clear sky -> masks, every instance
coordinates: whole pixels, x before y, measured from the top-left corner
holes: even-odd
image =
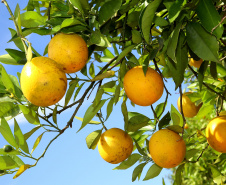
[[[171,184],[170,183],[167,177],[171,170],[164,169],[158,177],[148,181],[142,181],[148,169],[152,165],[151,163],[146,166],[141,177],[140,181],[132,182],[132,173],[134,168],[137,164],[126,170],[111,170],[118,165],[113,165],[106,162],[99,155],[97,148],[94,150],[89,150],[86,145],[85,139],[87,135],[93,131],[102,128],[99,126],[93,126],[89,125],[79,132],[75,132],[80,128],[81,122],[75,119],[73,123],[73,128],[69,129],[56,140],[49,148],[44,158],[40,160],[36,167],[30,169],[16,179],[13,179],[13,175],[7,175],[0,177],[0,181],[2,185],[34,185],[65,184],[70,185],[79,184],[77,185],[104,184],[113,185],[117,184],[136,185],[138,184],[143,185],[151,184],[158,185],[162,185],[162,178],[164,178],[167,185]],[[1,27],[0,32],[0,55],[6,54],[5,48],[15,48],[13,43],[7,43],[11,36],[10,32],[8,28],[14,28],[13,22],[9,20],[9,14],[5,6],[1,2],[0,7],[0,23]],[[124,123],[121,111],[121,100],[114,108],[113,112],[108,120],[106,124],[107,128],[117,127],[122,128]],[[51,37],[46,37],[34,34],[28,37],[28,39],[32,44],[32,46],[39,52],[42,54]],[[179,97],[178,91],[174,90],[175,86],[170,79],[166,84],[166,85],[172,96],[170,96],[167,107],[164,114],[168,111],[170,111],[171,104],[176,105],[177,98]],[[37,158],[42,152],[49,140],[55,136],[55,134],[46,133],[43,137],[41,142],[33,154]],[[153,119],[153,114],[150,107],[144,107],[136,106],[135,107],[128,106],[128,110],[134,112],[139,112]],[[58,116],[58,123],[61,128],[65,126],[71,115],[74,110],[73,108],[66,111],[61,115]],[[26,121],[22,116],[17,116],[17,120],[21,128],[23,133],[25,133],[30,130],[33,126]],[[95,95],[95,90],[89,99],[82,106],[77,116],[83,117],[85,111],[91,104]],[[17,72],[21,72],[22,66],[18,66],[4,65],[4,66],[9,74],[16,75]],[[35,140],[42,132],[37,132],[28,140],[29,148],[31,149]],[[16,2],[12,0],[7,1],[14,12],[16,6]],[[27,0],[21,0],[19,4],[22,9],[27,5]],[[165,92],[162,97],[158,102],[154,104],[154,108],[159,103],[165,102]],[[7,143],[0,135],[0,149]],[[32,165],[35,161],[25,160],[25,162]],[[13,127],[11,123],[11,127],[13,131]]]

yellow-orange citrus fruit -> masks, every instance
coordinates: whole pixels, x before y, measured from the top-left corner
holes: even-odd
[[[194,102],[191,101],[187,95],[188,94],[192,93],[191,92],[187,92],[183,94],[182,97],[182,104],[183,112],[185,117],[191,118],[197,115],[198,112],[201,107],[202,104],[198,105],[197,107]],[[179,97],[177,103],[178,109],[181,113],[180,98],[181,97]]]
[[[209,144],[213,149],[217,151],[222,153],[226,153],[226,116],[220,116],[211,120],[208,124],[206,130],[206,137]]]
[[[46,57],[36,57],[31,60],[31,61],[26,63],[23,68],[21,74],[20,82],[21,84],[21,88],[24,95],[32,104],[39,106],[43,106],[43,107],[52,105],[58,102],[64,95],[66,91],[67,85],[67,80],[66,75],[58,66],[56,62],[51,59]]]
[[[80,70],[85,66],[88,59],[88,48],[86,43],[82,37],[76,34],[69,34],[59,33],[51,39],[51,40],[48,47],[48,56],[59,64],[62,70],[66,73],[72,73],[76,72]]]
[[[203,62],[203,60],[201,59],[197,61],[192,58],[191,58],[189,62],[189,65],[192,66],[197,67],[195,68],[200,68],[200,67]]]
[[[133,142],[131,137],[124,131],[118,128],[111,128],[103,133],[100,138],[98,144],[98,150],[101,157],[106,161],[113,164],[116,164],[121,162],[128,158],[132,152],[133,148]]]
[[[219,114],[219,116],[226,116],[226,111],[221,111]]]
[[[154,133],[150,139],[149,144],[149,151],[152,158],[155,163],[159,166],[165,168],[172,168],[178,166],[184,159],[186,151],[186,146],[184,141],[182,137],[177,133],[168,129],[163,129]]]
[[[134,103],[141,106],[148,106],[154,103],[161,98],[164,88],[164,84],[160,74],[153,69],[152,68],[148,68],[148,69],[145,76],[143,71],[142,66],[136,66],[128,71],[125,76],[124,78],[124,82],[123,83],[125,92],[129,99]]]
[[[189,127],[190,126],[186,123],[184,126],[184,129],[188,129]]]

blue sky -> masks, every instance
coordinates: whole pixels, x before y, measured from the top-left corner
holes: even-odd
[[[140,185],[153,184],[158,185],[162,184],[162,178],[164,178],[167,185],[171,184],[167,178],[171,170],[164,169],[158,177],[148,181],[142,181],[145,175],[145,173],[152,164],[149,164],[145,167],[140,181],[132,182],[132,173],[135,166],[133,166],[126,170],[111,170],[117,166],[105,162],[100,156],[97,149],[93,150],[89,150],[86,145],[85,139],[87,135],[93,131],[102,128],[99,126],[88,126],[76,133],[79,128],[80,128],[81,122],[75,119],[73,123],[73,128],[68,130],[63,134],[51,145],[44,158],[40,160],[36,167],[30,169],[16,179],[13,179],[13,175],[6,175],[1,177],[1,184],[8,185],[34,185],[65,184],[72,185],[76,184],[80,185],[99,184],[106,184],[111,185],[120,184],[133,185],[142,184]],[[7,43],[11,36],[10,32],[8,28],[14,28],[13,22],[9,20],[9,14],[5,6],[1,2],[0,7],[0,23],[1,27],[0,32],[0,55],[6,54],[5,48],[15,48],[12,43]],[[121,111],[121,101],[114,108],[113,112],[108,120],[106,124],[107,128],[117,127],[122,128],[124,123]],[[40,36],[35,34],[28,37],[28,39],[32,44],[32,46],[39,52],[42,54],[51,37]],[[174,91],[174,84],[169,78],[166,86],[172,95],[169,99],[165,113],[170,110],[171,104],[176,105],[177,98],[179,97],[178,91]],[[34,156],[37,157],[41,154],[49,140],[56,135],[47,133],[43,137],[41,143],[34,152]],[[150,107],[144,107],[136,106],[135,107],[128,106],[128,111],[139,112],[153,119],[153,114]],[[74,109],[73,108],[66,111],[61,115],[58,116],[58,123],[61,128],[65,126],[71,115]],[[17,116],[17,120],[24,134],[34,126],[26,122],[23,116]],[[17,72],[21,72],[22,66],[3,65],[9,74],[16,75]],[[95,96],[95,91],[89,99],[82,106],[77,116],[82,117]],[[35,140],[42,132],[37,132],[30,138],[28,142],[31,149]],[[9,0],[8,2],[13,11],[14,11],[16,5],[15,1]],[[7,143],[0,135],[0,149]],[[19,2],[22,9],[26,6],[27,1],[23,0]],[[165,101],[165,93],[164,93],[162,97],[154,106]],[[35,162],[27,160],[27,164],[32,164]]]

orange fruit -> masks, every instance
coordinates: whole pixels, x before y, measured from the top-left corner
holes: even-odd
[[[190,126],[186,123],[184,126],[184,129],[188,129],[189,127]]]
[[[192,66],[197,67],[195,68],[200,68],[200,67],[203,62],[203,60],[201,59],[197,61],[192,58],[191,58],[189,62],[189,65]]]
[[[192,93],[191,92],[187,92],[183,94],[182,97],[182,104],[183,112],[185,117],[191,118],[197,115],[198,112],[201,107],[202,104],[201,104],[197,106],[196,107],[195,103],[191,101],[187,95],[188,94]],[[179,96],[177,103],[178,110],[181,112],[180,99],[181,99]]]
[[[76,34],[68,34],[60,33],[53,37],[49,43],[48,50],[48,56],[59,64],[62,70],[66,73],[73,73],[79,71],[86,65],[88,58],[88,48],[86,43],[82,37]]]
[[[186,146],[184,141],[182,137],[177,133],[168,129],[163,129],[154,133],[150,139],[149,144],[149,151],[152,158],[155,163],[159,166],[165,168],[172,168],[177,166],[184,160],[186,151]]]
[[[98,150],[101,157],[106,161],[113,164],[116,164],[121,162],[128,158],[131,154],[133,149],[133,142],[131,137],[124,131],[118,128],[111,128],[103,133],[100,138],[98,144]]]
[[[136,66],[128,71],[125,76],[124,79],[123,83],[125,92],[129,99],[134,103],[141,106],[148,106],[154,103],[161,98],[164,88],[164,84],[160,74],[153,69],[149,67],[147,71],[145,76],[143,71],[142,66]]]
[[[23,68],[21,74],[20,82],[21,84],[21,88],[24,95],[31,103],[37,106],[43,106],[43,107],[52,105],[58,102],[64,95],[66,91],[67,87],[67,80],[66,75],[58,66],[56,62],[51,59],[46,57],[36,57],[31,60],[31,61],[26,63]]]
[[[211,120],[208,124],[206,130],[206,137],[209,144],[213,149],[217,151],[222,153],[226,153],[226,116],[220,116]]]

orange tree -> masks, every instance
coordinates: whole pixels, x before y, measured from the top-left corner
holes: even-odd
[[[0,133],[9,144],[0,149],[0,175],[15,173],[14,178],[18,177],[24,171],[37,165],[53,142],[68,129],[72,127],[74,119],[78,119],[82,122],[79,131],[90,124],[97,124],[99,129],[87,134],[86,140],[88,148],[95,149],[98,143],[112,143],[112,145],[103,146],[104,154],[107,158],[111,154],[106,151],[114,151],[114,157],[120,160],[126,151],[126,145],[117,152],[113,148],[104,149],[111,146],[119,147],[120,143],[114,145],[115,139],[119,134],[102,134],[107,129],[105,123],[111,114],[116,104],[121,104],[121,109],[124,119],[124,134],[120,134],[120,140],[127,137],[131,146],[131,137],[133,144],[133,152],[127,151],[126,155],[127,159],[121,162],[115,169],[126,169],[134,165],[132,180],[140,179],[141,173],[146,173],[144,180],[148,180],[159,175],[164,165],[160,166],[154,163],[150,154],[153,148],[156,160],[160,161],[159,165],[165,161],[165,156],[170,160],[179,154],[181,158],[178,164],[174,164],[172,179],[173,184],[225,184],[225,154],[217,151],[210,147],[206,139],[205,129],[209,121],[225,109],[225,80],[226,75],[225,54],[225,1],[215,0],[110,0],[41,0],[28,0],[26,8],[20,9],[19,3],[13,12],[6,0],[1,0],[15,25],[15,29],[10,29],[12,36],[9,41],[14,43],[18,49],[7,49],[5,55],[0,56],[0,62],[6,65],[27,65],[24,80],[20,81],[20,70],[17,77],[8,74],[1,64],[0,93]],[[45,81],[47,77],[42,75],[49,72],[44,65],[36,64],[34,60],[50,60],[41,56],[50,57],[54,59],[60,71],[71,72],[66,74],[68,85],[65,95],[65,101],[64,105],[55,102],[49,107],[44,104],[40,106],[28,99],[20,85],[26,82],[26,92],[30,93],[39,94],[33,87],[37,86],[43,95],[34,98],[43,98],[50,89],[62,87],[57,82],[56,75]],[[26,37],[33,33],[42,36],[49,36],[49,40],[59,33],[64,36],[72,37],[66,41],[55,41],[49,46],[43,46],[43,54],[38,53]],[[167,78],[172,78],[176,89],[182,98],[182,84],[186,89],[186,99],[178,99],[179,111],[172,105],[171,110],[165,113],[166,104],[171,93],[164,84]],[[38,156],[32,156],[33,152],[38,145],[43,135],[49,132],[57,133],[55,137],[47,144],[45,150]],[[129,112],[128,103],[135,107],[136,101],[140,97],[143,105],[151,107],[153,114],[149,117],[137,112]],[[165,135],[153,141],[166,143],[149,144],[149,140],[155,132],[162,129],[168,129],[178,136],[176,140]],[[59,127],[56,119],[58,114],[62,114],[72,106],[75,110],[63,128]],[[18,114],[22,114],[33,127],[29,132],[23,133],[16,120]],[[92,92],[95,96],[93,102],[86,111],[82,119],[75,115]],[[212,128],[212,136],[220,143],[225,143],[226,131],[220,135]],[[43,133],[35,140],[33,146],[28,146],[27,141],[32,134],[42,129]],[[134,72],[124,85],[124,77],[129,69],[143,69],[143,73]],[[174,146],[184,139],[186,146],[186,154]],[[163,103],[158,102],[163,87],[166,95]],[[9,119],[14,119],[14,131],[10,128],[8,123]],[[145,165],[152,164],[147,172],[142,172]],[[72,35],[83,39],[81,46]],[[186,117],[187,110],[196,112],[190,113],[195,117]],[[161,78],[151,74],[153,68]],[[34,160],[33,164],[27,164],[27,158]],[[70,70],[63,69],[70,61]],[[53,97],[55,91],[63,91],[61,88],[50,92]],[[126,84],[129,93],[128,97],[124,90]],[[74,64],[78,57],[81,64]],[[157,103],[155,107],[147,102]],[[92,121],[95,116],[100,121]],[[78,68],[80,72],[75,72],[74,68]],[[25,79],[33,75],[32,80]],[[192,105],[194,109],[186,109]],[[81,98],[76,97],[80,92]],[[136,105],[138,111],[140,105]]]

